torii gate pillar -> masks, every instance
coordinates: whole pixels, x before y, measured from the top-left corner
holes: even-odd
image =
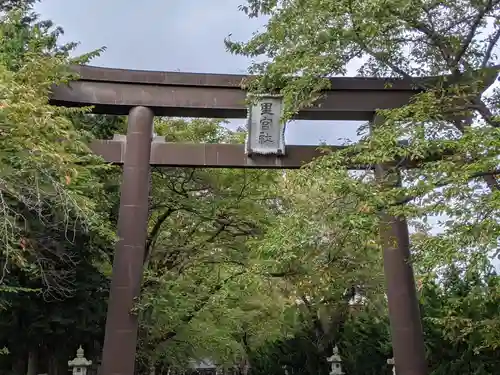
[[[383,258],[391,335],[395,365],[394,370],[399,375],[428,375],[426,359],[423,331],[413,268],[411,263],[410,252],[409,230],[406,219],[402,216],[396,217],[382,211],[380,234],[383,247]],[[375,169],[375,178],[389,189],[400,185],[400,178],[399,171],[395,171],[382,164],[376,164]],[[379,125],[384,121],[383,117],[376,115],[372,121],[372,127]]]
[[[143,262],[147,237],[150,181],[150,158],[153,129],[153,111],[145,107],[134,107],[129,111],[127,137],[123,169],[118,225],[118,240],[114,257],[106,324],[101,373],[103,375],[134,375],[138,324],[138,318],[132,311],[136,298],[139,297],[143,271]]]

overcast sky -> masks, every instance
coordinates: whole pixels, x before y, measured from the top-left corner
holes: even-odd
[[[122,0],[43,0],[35,8],[45,19],[51,19],[65,30],[64,40],[81,42],[78,52],[87,52],[104,46],[108,48],[102,56],[94,60],[92,64],[106,67],[151,70],[245,74],[250,61],[242,57],[229,54],[225,49],[223,41],[230,33],[236,40],[246,40],[264,24],[263,20],[248,19],[237,7],[245,0],[144,0],[140,1]],[[321,140],[333,145],[343,143],[339,139],[356,139],[357,122],[315,121],[297,121],[287,126],[287,144],[318,144]],[[243,125],[243,120],[236,120],[233,124]]]

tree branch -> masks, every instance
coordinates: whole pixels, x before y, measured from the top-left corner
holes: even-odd
[[[477,111],[481,116],[486,123],[495,128],[496,128],[500,127],[500,121],[496,120],[495,119],[493,114],[481,98],[475,98],[470,106],[470,108]]]
[[[500,187],[494,175],[485,175],[487,176],[483,176],[486,183],[492,192],[500,189]],[[457,120],[455,121],[455,125],[463,135],[464,131],[465,133],[465,128],[471,126],[472,119],[469,118],[464,124]],[[484,107],[488,110],[486,106]]]
[[[172,213],[177,209],[169,208],[158,218],[156,222],[147,239],[143,263],[145,265],[147,264],[151,253],[152,247],[158,236],[160,232],[161,227],[166,220]]]
[[[236,273],[228,277],[219,283],[210,290],[209,295],[204,297],[196,303],[192,310],[181,318],[180,321],[181,324],[187,324],[191,322],[196,316],[210,301],[214,294],[221,290],[224,286],[235,278],[244,274],[247,270]],[[178,333],[178,329],[168,332],[156,339],[152,341],[155,347],[160,344],[165,342],[175,337]]]
[[[484,68],[486,67],[491,57],[494,48],[498,42],[500,38],[500,27],[499,27],[492,36],[487,47],[486,51],[481,64],[481,67]]]
[[[436,183],[431,190],[423,193],[409,196],[389,205],[390,206],[397,206],[406,204],[424,195],[437,188],[447,186],[453,182],[448,180],[443,180],[443,181]],[[470,180],[475,178],[484,177],[495,177],[496,175],[500,175],[500,169],[496,169],[498,170],[483,172],[477,172],[469,175],[467,179]],[[496,184],[494,190],[498,190],[498,183],[495,179]]]
[[[452,68],[457,66],[462,58],[465,54],[470,44],[474,38],[476,34],[477,30],[484,18],[486,14],[492,10],[494,6],[498,4],[498,1],[488,0],[487,4],[485,4],[484,8],[478,12],[473,22],[468,34],[463,41],[463,42],[459,51],[453,60],[451,66]]]

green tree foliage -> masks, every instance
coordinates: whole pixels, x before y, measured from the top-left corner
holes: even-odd
[[[429,365],[433,375],[440,375],[461,373],[474,374],[489,374],[496,373],[500,367],[500,358],[496,349],[498,334],[498,275],[492,271],[491,263],[485,261],[482,272],[464,274],[455,267],[451,267],[443,276],[441,280],[425,283],[420,291],[421,297],[421,305]],[[386,360],[392,356],[388,321],[386,312],[363,308],[355,308],[346,321],[338,339],[344,373],[355,375],[390,373]],[[318,366],[322,361],[323,353],[319,352],[315,342],[316,335],[313,326],[305,320],[302,328],[296,332],[293,338],[277,340],[262,346],[252,353],[252,368],[255,374],[283,374],[285,365],[289,374],[310,374],[327,373],[324,368]]]
[[[253,271],[257,262],[246,240],[258,237],[273,216],[272,195],[277,172],[261,173],[254,171],[163,169],[153,171],[152,180],[151,222],[145,262],[144,295],[138,307],[141,314],[141,354],[147,364],[183,364],[192,358],[209,355],[226,364],[244,363],[249,346],[254,347],[280,333],[282,311],[287,302],[272,284],[273,275],[261,276]],[[87,144],[91,136],[108,139],[115,133],[123,133],[126,125],[122,118],[88,115],[81,112],[49,106],[47,99],[51,84],[72,78],[67,69],[72,60],[66,56],[71,47],[57,47],[58,29],[54,33],[49,22],[39,23],[36,18],[28,20],[25,13],[12,13],[13,26],[3,41],[8,44],[4,60],[10,63],[22,60],[21,64],[9,66],[8,71],[16,74],[29,63],[49,62],[55,64],[55,73],[46,74],[40,67],[37,71],[39,81],[23,78],[26,83],[40,89],[36,97],[40,101],[30,100],[34,112],[12,120],[11,124],[19,127],[30,118],[39,128],[26,127],[31,133],[21,134],[26,148],[40,147],[40,159],[53,175],[58,175],[64,193],[73,193],[72,187],[79,188],[76,206],[95,216],[72,217],[70,209],[62,210],[63,206],[44,190],[40,194],[47,202],[46,206],[58,214],[68,213],[67,227],[45,214],[43,223],[36,214],[25,219],[31,226],[23,236],[34,236],[36,228],[59,246],[61,258],[39,270],[31,257],[26,256],[25,265],[12,264],[8,280],[11,286],[33,288],[38,294],[16,294],[4,299],[8,307],[2,311],[3,340],[12,350],[8,360],[21,359],[17,373],[21,372],[29,351],[36,350],[62,364],[72,354],[70,345],[63,350],[56,347],[70,332],[76,344],[84,343],[90,356],[99,354],[90,350],[93,340],[101,341],[109,272],[112,259],[112,244],[106,230],[110,223],[115,225],[118,202],[119,169],[105,167],[89,155]],[[155,125],[156,132],[171,141],[206,142],[240,142],[243,138],[241,133],[228,132],[218,121],[195,120],[190,122],[160,119]],[[56,267],[58,279],[41,279],[36,272],[45,275]],[[42,102],[45,123],[33,116]],[[33,168],[19,176],[18,182],[32,183],[21,179],[32,174]],[[16,96],[8,105],[27,105]],[[88,186],[76,185],[80,176]],[[41,129],[47,131],[47,141],[39,133]],[[10,27],[11,18],[6,18],[5,27]],[[71,176],[67,172],[66,167],[71,168]],[[12,340],[15,332],[18,339]]]
[[[378,237],[379,215],[382,210],[393,215],[405,215],[415,227],[417,233],[411,238],[414,255],[419,264],[419,278],[433,280],[454,262],[462,272],[480,272],[484,259],[498,251],[500,199],[497,179],[499,146],[498,89],[492,86],[497,74],[497,45],[500,35],[500,3],[494,0],[474,1],[385,1],[305,1],[251,0],[240,8],[251,17],[264,15],[268,18],[267,25],[247,42],[226,41],[229,50],[234,53],[259,58],[249,69],[259,76],[246,84],[253,91],[280,91],[285,97],[287,118],[301,108],[311,104],[329,84],[325,77],[346,74],[350,62],[359,62],[358,74],[364,76],[404,78],[424,91],[414,97],[408,105],[397,109],[378,111],[378,120],[368,136],[365,127],[360,142],[342,151],[318,159],[288,180],[295,189],[283,192],[286,197],[308,196],[311,186],[317,179],[325,181],[313,200],[352,202],[336,217],[337,203],[322,206],[322,215],[335,217],[340,223],[350,221],[361,241],[352,243],[353,250]],[[385,164],[390,172],[376,180],[370,170],[351,173],[346,166],[371,165]],[[302,225],[315,217],[306,210],[297,223],[277,230],[284,236],[289,232],[298,233]],[[394,172],[399,172],[402,186],[387,189],[387,183],[395,184]],[[432,80],[418,81],[414,77],[441,76]],[[491,348],[495,348],[500,336],[488,341]],[[410,162],[420,168],[409,170],[403,168]],[[480,326],[484,323],[473,320],[469,324]]]
[[[151,209],[151,218],[143,293],[138,309],[141,315],[141,367],[145,370],[154,363],[158,374],[170,367],[185,366],[191,358],[209,358],[224,366],[236,365],[242,373],[251,369],[262,348],[275,340],[294,336],[305,325],[315,333],[311,343],[316,360],[308,359],[310,372],[328,373],[327,359],[335,343],[339,341],[346,324],[351,318],[353,298],[363,296],[373,304],[381,297],[381,279],[379,251],[374,240],[367,237],[360,243],[363,233],[348,216],[343,220],[335,219],[356,201],[340,198],[336,201],[335,214],[324,215],[321,208],[332,203],[318,200],[324,180],[312,181],[307,194],[293,194],[295,188],[288,181],[296,174],[271,171],[182,169],[162,169],[154,170]],[[208,142],[241,142],[241,134],[227,131],[218,121],[196,120],[158,120],[155,131],[171,141]],[[299,228],[292,233],[286,231],[288,227]]]
[[[64,363],[80,343],[90,345],[101,339],[107,289],[107,280],[98,269],[99,262],[107,262],[107,252],[115,239],[108,213],[110,204],[104,188],[109,167],[92,155],[87,145],[91,133],[71,120],[86,111],[61,108],[50,105],[48,100],[51,84],[64,82],[75,76],[67,69],[70,64],[87,61],[95,52],[74,60],[68,56],[76,44],[58,45],[57,40],[62,30],[53,27],[51,21],[41,21],[31,9],[32,2],[3,2],[0,26],[0,221],[0,326],[0,345],[8,347],[9,355],[3,358],[15,374],[24,373],[29,353],[45,357],[57,367],[57,362]],[[70,331],[75,342],[67,340]],[[61,342],[66,342],[67,346],[61,347]]]
[[[48,286],[63,279],[51,270],[53,263],[62,260],[65,255],[58,238],[48,235],[51,230],[60,231],[60,238],[66,237],[69,242],[74,241],[77,235],[93,230],[109,236],[109,229],[102,225],[106,222],[99,208],[104,198],[97,173],[105,167],[97,158],[91,154],[86,142],[88,138],[74,127],[67,115],[78,110],[50,106],[48,102],[48,94],[52,84],[62,82],[71,77],[67,67],[72,61],[66,52],[66,47],[58,48],[55,43],[58,33],[50,31],[50,24],[34,21],[28,25],[23,20],[26,12],[17,11],[6,14],[2,19],[0,33],[1,118],[0,141],[1,190],[0,194],[1,210],[2,278],[4,282],[13,266],[38,275],[43,284]],[[53,291],[62,290],[55,286]]]
[[[459,6],[444,3],[321,1],[251,2],[245,10],[252,14],[262,12],[271,16],[267,29],[247,43],[230,45],[234,52],[252,55],[266,53],[272,62],[251,67],[263,77],[249,84],[253,90],[283,88],[289,114],[311,102],[325,83],[316,77],[343,73],[352,57],[371,56],[360,72],[367,75],[389,74],[407,76],[449,73],[453,79],[444,96],[442,82],[434,82],[406,108],[381,113],[386,121],[348,152],[325,156],[299,172],[176,168],[153,169],[149,230],[142,295],[135,312],[140,316],[139,368],[142,374],[154,369],[158,375],[184,367],[192,360],[209,358],[226,367],[235,367],[240,374],[283,374],[286,365],[290,374],[325,374],[329,372],[326,360],[335,344],[339,345],[347,374],[379,374],[388,370],[386,360],[391,354],[382,283],[377,213],[382,209],[405,214],[420,226],[412,241],[418,265],[429,360],[435,375],[455,372],[470,363],[471,373],[494,373],[498,366],[498,277],[485,266],[484,257],[496,246],[498,195],[493,177],[498,144],[495,96],[478,97],[488,82],[489,67],[498,27],[485,29],[482,20],[496,18],[497,3],[464,3]],[[0,347],[6,344],[11,354],[2,357],[15,374],[23,374],[29,352],[37,351],[62,367],[77,345],[84,344],[90,358],[98,359],[102,335],[113,250],[113,235],[119,201],[120,168],[108,167],[90,153],[87,144],[92,137],[108,139],[126,130],[126,118],[90,115],[84,111],[52,107],[47,100],[51,85],[73,78],[67,66],[91,58],[69,59],[74,44],[59,46],[57,40],[62,31],[30,12],[31,2],[0,2],[4,13],[0,27],[0,204],[1,259],[3,272],[0,287]],[[219,120],[156,119],[155,132],[170,142],[242,143],[244,134],[227,130]],[[392,162],[396,158],[421,159],[432,155],[437,161],[410,173],[403,172],[403,188],[384,190],[369,173],[354,175],[341,164]],[[420,219],[444,213],[453,218],[438,235],[430,233]],[[447,115],[475,110],[477,127],[448,119]],[[460,54],[470,31],[490,30],[489,36],[471,41]],[[409,147],[400,147],[399,138],[410,138]],[[479,19],[473,29],[464,27],[472,19]],[[490,190],[486,190],[479,179],[487,177]],[[465,107],[457,108],[457,97],[465,100]],[[413,43],[416,48],[408,51],[401,46]],[[416,22],[424,12],[429,19]],[[455,131],[453,139],[442,136]],[[301,72],[299,80],[290,77]]]
[[[347,374],[359,375],[364,374],[374,374],[389,373],[386,359],[391,356],[388,321],[375,312],[355,311],[346,321],[344,328],[338,339],[343,371]],[[253,374],[285,374],[285,368],[288,374],[328,374],[331,369],[329,365],[325,366],[324,353],[320,352],[315,344],[316,333],[311,325],[306,324],[297,332],[293,338],[286,338],[269,344],[260,348],[255,353],[253,359]]]
[[[180,169],[161,168],[153,171],[150,235],[148,241],[143,296],[139,308],[142,312],[142,347],[147,358],[163,358],[164,365],[184,364],[192,358],[209,355],[220,363],[235,363],[245,357],[245,345],[253,345],[279,331],[281,309],[285,302],[269,279],[272,275],[260,275],[257,260],[250,243],[261,235],[274,216],[271,203],[274,197],[272,187],[278,175],[275,171]],[[240,132],[227,131],[218,120],[158,120],[154,130],[168,141],[219,143],[226,142],[239,142],[243,139]]]
[[[324,188],[329,186],[328,178],[317,174],[314,179],[309,179],[304,172],[288,172],[276,187],[276,193],[279,198],[279,215],[268,228],[265,235],[257,245],[261,260],[266,267],[283,274],[281,289],[283,293],[296,302],[296,318],[312,329],[315,335],[314,342],[316,353],[322,353],[320,360],[316,360],[317,371],[328,373],[327,357],[331,356],[333,348],[339,341],[346,322],[350,319],[353,303],[363,300],[376,310],[382,296],[383,277],[381,273],[380,252],[373,235],[377,230],[376,224],[366,215],[360,219],[359,214],[364,210],[355,196],[327,195]]]
[[[500,359],[498,351],[499,324],[498,320],[499,310],[499,277],[489,262],[484,262],[482,272],[464,272],[455,266],[450,267],[444,275],[441,282],[428,282],[422,289],[422,304],[428,351],[430,355],[430,365],[434,370],[434,374],[443,374],[461,372],[484,374],[495,373],[500,367]]]

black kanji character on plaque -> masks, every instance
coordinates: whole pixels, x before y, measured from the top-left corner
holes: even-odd
[[[272,103],[261,103],[261,115],[267,114],[272,115],[273,115],[272,110]]]
[[[267,143],[272,143],[273,141],[272,136],[267,133],[263,132],[261,132],[259,133],[259,137],[258,139],[260,144]]]
[[[272,123],[272,119],[267,117],[262,117],[260,121],[261,130],[269,130]]]

